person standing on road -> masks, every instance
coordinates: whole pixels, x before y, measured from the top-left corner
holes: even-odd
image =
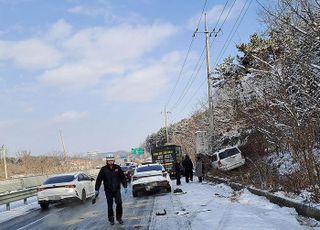
[[[200,156],[198,154],[195,167],[195,175],[197,176],[200,183],[202,182],[204,173],[204,163]]]
[[[187,155],[185,155],[185,159],[183,160],[182,164],[184,168],[186,183],[189,183],[189,178],[192,182],[193,180],[193,164],[189,156]]]
[[[101,168],[96,180],[95,188],[96,198],[99,194],[99,190],[102,182],[103,181],[105,193],[107,201],[108,207],[108,218],[111,225],[114,225],[113,199],[115,199],[116,207],[116,220],[120,223],[118,224],[123,224],[122,215],[123,213],[121,195],[121,188],[120,184],[122,184],[125,189],[125,193],[127,193],[127,184],[125,176],[120,166],[115,164],[114,165],[115,159],[113,154],[108,154],[106,158],[106,165]]]
[[[180,160],[177,160],[174,164],[174,168],[176,180],[176,185],[178,185],[176,186],[181,185],[181,179],[180,181],[181,175],[181,169],[182,171]]]

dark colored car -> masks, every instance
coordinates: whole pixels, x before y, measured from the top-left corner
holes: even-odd
[[[126,178],[127,182],[130,182],[131,181],[132,171],[130,167],[128,166],[121,166],[121,168],[123,171]]]

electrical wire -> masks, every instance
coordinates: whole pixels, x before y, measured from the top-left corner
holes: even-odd
[[[185,87],[182,92],[182,93],[174,105],[170,108],[171,111],[178,107],[180,103],[181,103],[191,87],[196,78],[197,77],[202,65],[203,65],[204,61],[204,58],[202,61],[200,66],[198,67],[199,64],[202,58],[205,51],[205,48],[203,48],[202,52],[192,73]],[[217,22],[214,28],[210,34],[213,33],[218,25],[221,18],[224,12],[229,1],[230,0],[227,0],[227,1],[224,6],[223,9],[220,14]],[[227,17],[226,16],[225,21],[228,16],[229,17],[230,12],[232,8],[237,0],[234,0],[234,1],[227,14]],[[215,35],[214,39],[214,41],[216,37]],[[213,40],[212,42],[211,44],[213,43]],[[211,45],[210,46],[211,49]],[[220,28],[221,30],[221,27]]]
[[[244,17],[247,13],[250,6],[253,0],[250,0],[249,4],[248,4],[248,0],[244,5],[242,8],[238,18],[237,19],[225,43],[224,44],[223,48],[221,50],[217,60],[214,65],[215,66],[219,63],[227,48],[230,44],[231,40],[235,33],[238,29]],[[179,112],[178,115],[182,113],[185,109],[189,103],[192,98],[193,98],[203,85],[206,81],[206,79],[204,79],[199,86],[194,92],[191,97]],[[211,48],[211,46],[213,42],[213,40],[210,45]],[[178,117],[176,116],[175,116],[174,120]],[[248,5],[247,7],[247,3]],[[245,8],[245,12],[244,10]]]
[[[166,107],[169,104],[177,86],[181,78],[182,74],[183,71],[185,66],[191,50],[191,48],[195,39],[195,36],[192,36],[192,40],[191,41],[186,55],[181,68],[179,74],[178,78],[173,88],[170,93],[169,97],[165,105]],[[205,2],[199,19],[195,32],[198,31],[200,23],[207,5],[207,0],[205,0]]]

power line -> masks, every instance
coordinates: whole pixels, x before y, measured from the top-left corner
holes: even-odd
[[[224,44],[223,48],[222,48],[217,60],[214,66],[218,65],[217,64],[220,60],[225,52],[226,48],[230,45],[231,40],[235,33],[238,29],[240,25],[250,6],[252,2],[252,0],[250,0],[249,5],[247,1],[242,8],[238,18],[237,19],[225,43]],[[202,81],[198,88],[195,90],[191,97],[179,112],[178,114],[181,114],[185,109],[189,103],[189,101],[193,98],[203,85],[205,83],[205,79],[204,81]],[[176,116],[175,116],[174,120],[178,117]],[[210,48],[213,42],[213,40],[210,46]],[[245,7],[246,9],[244,12]],[[247,5],[247,8],[246,7]],[[229,11],[230,13],[230,10]]]
[[[182,93],[176,102],[172,107],[171,110],[173,110],[178,107],[188,92],[191,86],[195,80],[204,62],[204,58],[202,61],[200,66],[198,68],[198,66],[203,55],[205,50],[205,48],[203,48],[202,52],[192,73],[185,87],[182,92]],[[220,14],[217,22],[214,28],[210,34],[211,35],[215,30],[218,25],[221,18],[224,12],[229,1],[230,0],[227,0],[227,1],[224,6],[223,9]],[[237,0],[234,0],[234,1],[228,12],[228,13],[225,19],[225,21],[227,17],[229,17],[230,12],[234,5]],[[210,45],[210,49],[213,43],[213,42],[217,36],[217,33],[216,33],[214,38]],[[221,30],[221,26],[220,29],[218,30]],[[197,32],[196,30],[195,32]]]
[[[233,26],[230,33],[229,34],[227,39],[224,44],[224,45],[221,50],[218,57],[219,57],[216,62],[215,65],[215,66],[219,63],[225,52],[227,48],[228,48],[235,33],[238,29],[241,23],[249,8],[253,0],[250,0],[245,3],[240,12],[239,16]]]
[[[205,48],[203,48],[202,52],[198,60],[194,70],[191,75],[188,82],[187,83],[184,89],[183,89],[182,93],[176,102],[172,107],[171,110],[173,110],[178,107],[178,106],[182,101],[185,96],[193,83],[198,75],[199,72],[203,64],[205,59],[202,58],[205,50]],[[202,61],[200,65],[199,64],[202,59]]]
[[[165,105],[166,106],[168,105],[171,100],[171,99],[178,84],[181,78],[182,74],[183,71],[188,58],[191,50],[192,45],[195,39],[195,36],[192,36],[192,39],[189,46],[186,56],[184,60],[180,71],[179,74],[178,78],[172,90],[171,91],[170,95]],[[205,1],[199,20],[196,29],[194,33],[197,31],[198,31],[200,23],[207,5],[207,0],[205,0]]]
[[[225,16],[224,20],[221,25],[218,31],[217,30],[217,34],[220,30],[221,32],[221,29],[225,23],[230,14],[230,13],[234,6],[237,0],[234,0],[232,6],[230,7],[226,17]],[[219,18],[220,20],[220,18],[222,14],[220,14]],[[226,1],[228,2],[230,0]]]

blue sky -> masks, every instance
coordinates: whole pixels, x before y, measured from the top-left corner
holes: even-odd
[[[0,0],[0,143],[7,146],[11,155],[18,151],[27,150],[35,154],[44,154],[62,150],[59,138],[59,129],[63,132],[64,140],[68,150],[72,154],[96,150],[100,152],[119,150],[128,150],[141,144],[147,135],[157,131],[163,124],[163,117],[160,113],[166,104],[170,111],[169,122],[176,121],[189,116],[199,105],[199,100],[204,100],[206,95],[206,84],[202,84],[206,76],[204,64],[199,69],[199,73],[195,75],[195,66],[200,57],[204,44],[204,34],[197,34],[181,75],[179,74],[205,1],[195,0],[132,0],[112,1],[92,0],[88,1],[72,0],[59,1],[39,0]],[[259,22],[259,7],[255,1],[245,0],[229,0],[221,19],[227,18],[221,32],[212,44],[211,50],[212,68],[217,61],[223,46],[240,13],[251,3],[240,25],[220,59],[229,55],[236,55],[235,43],[246,42],[252,32],[259,32],[263,27]],[[207,10],[209,31],[215,25],[226,1],[207,0]],[[195,78],[183,101],[174,107],[186,84],[193,75]],[[203,19],[198,30],[203,32]],[[179,81],[171,97],[172,88]],[[229,8],[231,13],[226,18]]]

